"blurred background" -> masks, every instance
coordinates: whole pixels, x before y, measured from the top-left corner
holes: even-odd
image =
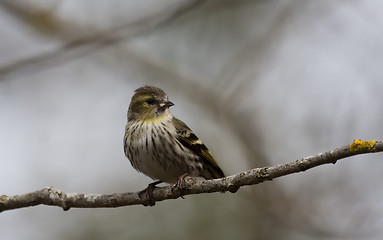
[[[26,193],[49,186],[68,192],[95,193],[109,193],[138,191],[144,189],[152,180],[134,170],[124,155],[122,143],[128,105],[135,89],[148,83],[164,89],[175,106],[171,109],[173,114],[187,123],[209,148],[228,176],[248,169],[285,163],[349,144],[355,139],[369,140],[383,139],[383,2],[376,0],[310,0],[235,1],[145,0],[80,1],[72,0],[1,0],[0,5],[0,194],[13,195]],[[22,240],[74,239],[295,239],[383,239],[383,191],[381,184],[383,177],[382,153],[358,156],[258,185],[241,188],[237,193],[195,195],[157,203],[155,207],[132,206],[114,209],[70,209],[67,213],[57,207],[39,206],[0,213],[0,239]]]

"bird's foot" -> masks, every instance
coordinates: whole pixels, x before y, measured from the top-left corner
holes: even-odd
[[[138,194],[140,198],[143,198],[143,195],[147,195],[146,196],[148,200],[148,201],[142,204],[145,206],[154,206],[155,204],[155,200],[153,194],[154,189],[158,187],[155,186],[163,182],[161,181],[155,181],[157,182],[150,183],[147,188],[139,192]]]
[[[176,183],[173,185],[172,190],[176,189],[180,191],[180,197],[184,199],[183,194],[183,193],[185,189],[184,182],[185,184],[185,178],[190,174],[186,173],[182,175],[178,178],[178,179]]]

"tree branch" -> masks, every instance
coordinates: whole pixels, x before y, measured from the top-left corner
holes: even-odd
[[[23,70],[33,68],[57,65],[70,61],[89,54],[104,47],[111,45],[135,36],[149,32],[182,16],[205,2],[205,0],[185,0],[177,4],[171,5],[168,9],[159,11],[131,22],[123,24],[119,26],[87,36],[83,36],[79,38],[65,43],[53,50],[37,55],[29,57],[10,63],[0,66],[0,80],[5,76]],[[10,3],[4,2],[0,2],[0,6],[2,5],[15,11],[22,12]],[[30,21],[25,22],[29,24],[34,23]],[[27,14],[29,13],[24,11],[23,14]]]
[[[185,195],[229,191],[234,193],[241,187],[247,185],[254,185],[283,176],[303,171],[321,165],[329,163],[335,164],[337,160],[360,154],[379,152],[383,152],[383,141],[367,141],[355,140],[352,144],[323,153],[297,160],[293,162],[270,167],[258,168],[250,170],[220,179],[206,180],[199,180],[189,177],[185,179],[182,189],[170,186],[155,188],[153,192],[152,201],[161,201],[169,199],[176,199]],[[44,204],[42,205],[58,206],[64,209],[65,211],[71,208],[112,208],[133,205],[149,205],[151,202],[148,196],[139,192],[111,194],[95,194],[67,193],[57,190],[52,187],[46,187],[44,189],[22,195],[8,196],[4,195],[0,196],[0,212],[8,210],[34,206]]]

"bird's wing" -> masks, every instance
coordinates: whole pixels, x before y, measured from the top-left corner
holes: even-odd
[[[178,139],[182,145],[193,151],[195,153],[200,156],[213,166],[217,171],[221,173],[222,177],[224,176],[223,172],[222,171],[208,149],[202,142],[192,131],[185,123],[178,119],[174,117],[173,118],[173,123],[176,129],[177,135],[178,135]]]

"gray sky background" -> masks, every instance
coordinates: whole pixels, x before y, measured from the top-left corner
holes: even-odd
[[[122,142],[127,110],[133,90],[148,83],[163,88],[175,104],[171,112],[187,123],[210,149],[224,171],[229,175],[252,168],[289,162],[351,143],[355,139],[371,140],[383,138],[383,3],[377,0],[355,1],[334,0],[316,1],[290,0],[286,1],[207,1],[174,15],[175,10],[190,5],[190,1],[171,0],[163,1],[85,1],[65,0],[0,1],[0,177],[0,194],[12,195],[25,193],[49,186],[68,192],[109,193],[143,190],[151,180],[133,169],[123,153]],[[381,239],[383,222],[382,189],[383,164],[381,154],[371,154],[343,160],[334,165],[323,166],[255,186],[245,187],[235,194],[208,194],[161,202],[151,208],[136,206],[113,209],[74,209],[64,213],[60,208],[43,206],[0,213],[0,232],[3,239],[149,239],[359,239]],[[64,44],[77,39],[87,39],[68,46]],[[106,39],[112,39],[106,44],[99,44]]]

